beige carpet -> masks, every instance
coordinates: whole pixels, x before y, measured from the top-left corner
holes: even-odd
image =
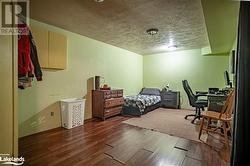
[[[191,121],[193,117],[189,117],[189,121],[184,119],[185,115],[194,113],[194,112],[190,110],[170,109],[159,108],[155,110],[144,115],[143,116],[129,119],[123,122],[124,123],[131,125],[153,130],[179,137],[200,142],[200,140],[198,140],[199,126],[199,125],[192,124]],[[204,134],[202,136],[202,140],[206,140],[208,135]]]

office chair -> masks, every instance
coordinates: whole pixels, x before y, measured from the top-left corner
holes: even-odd
[[[192,91],[192,90],[189,85],[187,80],[183,80],[182,82],[183,86],[184,89],[187,94],[189,100],[189,104],[193,107],[195,107],[195,114],[190,114],[185,116],[185,120],[186,119],[190,116],[194,116],[194,118],[191,122],[191,123],[195,123],[194,122],[198,117],[200,120],[201,116],[201,110],[205,111],[204,110],[204,108],[208,106],[208,101],[203,99],[197,99],[201,96],[206,96],[207,94],[207,92],[199,92],[195,95]]]

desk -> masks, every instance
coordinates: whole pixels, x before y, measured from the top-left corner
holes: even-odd
[[[227,95],[221,94],[209,94],[207,95],[208,99],[208,109],[209,111],[213,111],[220,112],[225,103],[226,99],[227,99]]]

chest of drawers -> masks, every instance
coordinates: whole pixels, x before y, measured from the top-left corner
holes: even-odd
[[[164,91],[164,89],[161,93],[161,103],[162,107],[167,108],[176,108],[174,109],[180,108],[180,92],[178,91]]]
[[[121,89],[117,89],[119,90],[93,90],[92,93],[92,109],[93,117],[101,118],[101,119],[105,120],[106,118],[120,114],[122,109],[122,105],[124,104],[123,94],[123,90]]]

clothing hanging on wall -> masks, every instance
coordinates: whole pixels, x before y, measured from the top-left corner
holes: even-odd
[[[30,47],[30,56],[32,63],[34,67],[34,73],[37,80],[38,81],[42,81],[42,73],[38,58],[36,44],[35,46],[35,42],[32,35],[31,31],[29,31],[29,35]]]
[[[29,71],[30,59],[30,44],[28,35],[23,34],[19,34],[18,37],[18,74],[21,76],[25,76],[27,75]],[[19,24],[18,27],[20,29],[26,28],[26,25],[24,24]]]
[[[28,87],[31,87],[31,83],[33,80],[34,76],[36,77],[37,81],[42,81],[42,73],[37,54],[37,51],[34,39],[33,40],[32,34],[28,27],[26,23],[20,23],[18,26],[20,34],[18,34],[18,86],[20,89],[24,89]],[[26,31],[23,30],[25,29]]]

